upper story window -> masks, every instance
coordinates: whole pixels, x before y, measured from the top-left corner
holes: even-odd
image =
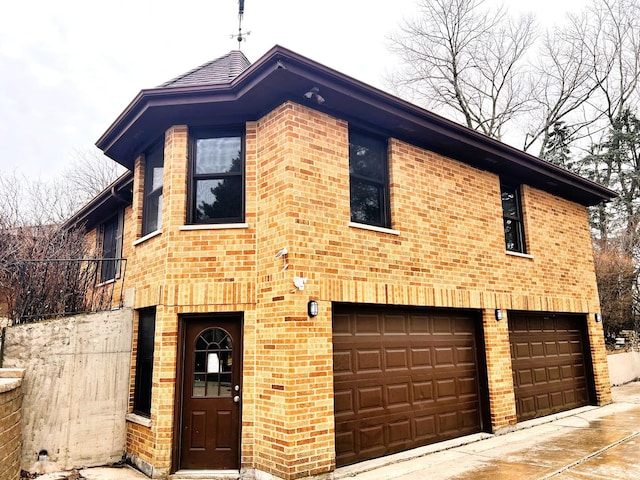
[[[505,184],[501,184],[501,194],[506,250],[521,253],[526,253],[526,246],[524,234],[524,228],[521,204],[521,199],[520,188]]]
[[[387,155],[387,144],[386,140],[356,131],[349,131],[350,204],[351,208],[351,221],[369,225],[387,228],[391,228],[390,213],[388,160]]]
[[[217,132],[209,130],[194,130],[191,135],[190,154],[190,190],[189,223],[199,224],[214,223],[239,223],[244,221],[244,136],[240,131],[230,132]]]
[[[123,212],[120,213],[101,225],[99,239],[101,243],[101,249],[102,263],[100,273],[100,282],[106,282],[120,277],[120,262],[119,260],[122,256],[123,230]]]
[[[145,154],[144,197],[142,231],[143,236],[160,229],[162,218],[162,195],[164,163],[164,143],[160,142],[154,146]]]

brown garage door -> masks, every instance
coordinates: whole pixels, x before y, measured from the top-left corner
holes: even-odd
[[[584,333],[585,316],[574,315],[518,313],[509,312],[509,331],[517,415],[519,421],[531,419],[589,404],[588,373],[591,370],[585,362],[586,341]]]
[[[340,305],[334,307],[333,328],[336,447],[337,465],[343,465],[481,431],[481,413],[475,332],[476,314],[422,310],[368,308]]]

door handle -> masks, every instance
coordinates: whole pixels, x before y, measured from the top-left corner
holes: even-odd
[[[234,404],[235,403],[239,403],[240,401],[240,396],[237,395],[233,397]]]

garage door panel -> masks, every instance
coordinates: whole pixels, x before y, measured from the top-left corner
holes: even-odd
[[[518,376],[518,382],[520,386],[531,385],[533,385],[533,373],[531,369],[528,369],[524,370],[524,369],[514,373]]]
[[[470,377],[463,377],[458,379],[458,389],[460,397],[470,395],[474,397],[474,399],[477,394],[477,379],[474,375]]]
[[[454,331],[452,319],[448,317],[444,317],[439,319],[435,322],[431,319],[433,326],[432,330],[434,335],[442,335],[451,336],[451,334],[456,332]]]
[[[547,375],[548,381],[557,381],[561,380],[562,376],[561,375],[561,370],[559,366],[551,366],[547,368]]]
[[[421,381],[423,382],[413,381],[413,392],[414,396],[413,399],[414,403],[421,402],[434,401],[434,387],[432,381]]]
[[[529,343],[522,342],[512,344],[512,358],[514,355],[516,359],[521,358],[530,358],[531,356]]]
[[[410,442],[412,437],[411,428],[411,422],[407,419],[402,419],[388,424],[389,445],[393,447],[404,445],[408,442]]]
[[[433,443],[437,436],[436,433],[436,418],[435,414],[421,414],[414,419],[415,435],[416,440],[424,444]]]
[[[435,361],[437,366],[454,366],[454,351],[453,347],[444,347],[440,346],[435,348]]]
[[[385,348],[385,368],[388,372],[388,370],[396,369],[405,370],[409,368],[407,348]]]
[[[472,366],[475,370],[476,360],[476,353],[474,349],[470,346],[458,346],[455,348],[456,362],[455,362],[458,367],[465,366]]]
[[[421,310],[380,309],[374,312],[351,307],[352,312],[344,313],[340,307],[334,316],[334,329],[342,333],[334,336],[334,357],[339,367],[334,374],[337,465],[342,465],[480,431],[480,408],[474,325],[474,318],[437,312],[426,314]],[[348,336],[343,333],[349,329],[338,322],[349,323],[352,327]]]
[[[340,374],[346,372],[353,372],[352,351],[349,350],[334,352],[334,374]]]
[[[423,367],[430,367],[432,364],[431,358],[432,354],[431,348],[424,346],[410,346],[411,352],[411,366],[413,369]]]
[[[577,401],[577,397],[575,394],[575,390],[566,390],[563,392],[557,392],[552,395],[551,400],[553,406],[560,406],[564,403],[574,403]]]
[[[345,455],[350,456],[354,455],[356,450],[355,443],[355,430],[345,430],[347,431],[336,432],[335,436],[336,450],[339,451],[344,452]]]
[[[382,386],[374,386],[372,387],[360,388],[357,390],[358,410],[360,412],[375,410],[381,410],[384,408],[383,399],[383,390]]]
[[[344,389],[340,391],[335,393],[334,398],[334,407],[336,415],[340,414],[347,415],[354,415],[355,413],[354,404],[355,406],[354,397],[354,389]]]
[[[518,418],[520,421],[578,407],[588,403],[586,372],[581,328],[584,318],[575,315],[519,313],[515,312],[509,315],[509,332],[512,357],[512,365]]]
[[[371,455],[378,455],[385,451],[384,450],[383,446],[385,442],[384,431],[384,426],[380,424],[366,427],[361,428],[357,437],[357,444],[362,452],[366,452]]]
[[[456,397],[456,385],[454,379],[440,379],[436,381],[436,386],[437,398],[438,400],[445,399],[448,397]]]
[[[546,410],[551,408],[552,404],[550,396],[550,394],[543,394],[535,396],[536,403],[535,407],[538,409],[542,410]]]
[[[376,315],[359,314],[355,316],[354,320],[355,329],[354,333],[357,335],[374,335],[379,336],[382,332],[380,318]]]
[[[575,340],[570,343],[570,350],[572,355],[582,356],[582,345],[580,341],[579,340]]]
[[[408,333],[407,328],[408,328],[405,316],[399,315],[388,315],[383,318],[384,328],[384,334],[404,334]]]
[[[410,327],[410,334],[428,334],[432,333],[431,330],[432,323],[430,320],[429,316],[425,315],[416,314],[412,314],[409,318],[408,323]]]
[[[400,384],[388,385],[386,388],[387,394],[387,398],[389,407],[398,406],[407,406],[411,403],[410,390],[410,385],[407,383],[398,383]]]

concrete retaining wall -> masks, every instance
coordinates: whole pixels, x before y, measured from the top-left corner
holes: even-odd
[[[62,469],[109,464],[121,460],[126,443],[125,420],[128,404],[133,312],[129,309],[119,310],[52,320],[38,323],[8,327],[5,334],[3,366],[27,369],[23,385],[23,443],[21,463],[23,469],[29,470],[37,460],[39,451],[47,450],[49,460]]]
[[[622,353],[610,354],[607,356],[611,385],[621,385],[636,380],[640,378],[640,352],[626,352]]]
[[[24,373],[24,369],[0,369],[0,471],[2,479],[11,480],[18,480],[20,476],[21,428],[22,404],[23,397],[22,390],[22,385]]]

